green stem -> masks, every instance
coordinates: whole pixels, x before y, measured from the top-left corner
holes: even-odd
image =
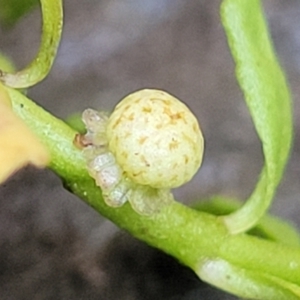
[[[159,213],[151,217],[142,216],[134,212],[130,205],[126,204],[120,208],[113,208],[106,205],[103,201],[100,190],[89,176],[85,167],[85,163],[80,151],[72,144],[76,132],[60,120],[48,113],[16,90],[7,88],[12,101],[15,113],[21,117],[32,130],[47,147],[51,153],[52,159],[50,167],[61,177],[68,188],[104,216],[111,220],[120,227],[128,231],[134,236],[155,247],[175,257],[184,264],[193,269],[196,273],[201,275],[202,266],[212,259],[220,259],[228,262],[232,265],[276,277],[300,286],[300,249],[267,241],[244,234],[230,235],[227,229],[218,217],[189,208],[177,202],[166,207]]]
[[[26,88],[34,85],[42,80],[46,77],[50,70],[54,61],[60,40],[62,31],[63,15],[62,0],[41,0],[41,7],[43,18],[43,24],[41,44],[38,52],[34,59],[26,68],[16,73],[7,73],[0,70],[0,80],[4,82],[8,86],[16,88]]]

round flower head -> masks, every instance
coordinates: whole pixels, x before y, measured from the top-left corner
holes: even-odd
[[[109,118],[107,128],[108,148],[115,156],[117,162],[128,177],[135,182],[144,185],[148,185],[155,188],[172,188],[180,186],[188,181],[194,176],[201,164],[203,152],[203,138],[197,120],[187,106],[177,99],[164,91],[157,90],[145,89],[131,94],[123,99],[117,106]]]
[[[146,89],[130,94],[121,101],[109,117],[105,114],[88,108],[83,114],[83,120],[87,128],[87,132],[82,141],[88,169],[90,174],[101,188],[105,202],[110,206],[115,207],[123,205],[126,201],[130,202],[134,210],[141,214],[150,215],[159,211],[162,207],[171,203],[173,199],[170,189],[184,184],[194,176],[201,164],[203,152],[203,138],[197,120],[185,104],[169,94],[159,90]]]

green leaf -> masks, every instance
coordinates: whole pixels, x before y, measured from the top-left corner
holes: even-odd
[[[0,20],[2,24],[9,27],[14,25],[21,17],[33,9],[39,2],[38,0],[0,0]]]
[[[41,42],[39,50],[36,56],[30,64],[22,70],[15,73],[7,73],[0,70],[0,80],[6,85],[15,88],[26,88],[34,85],[44,79],[49,72],[55,59],[61,37],[63,20],[63,9],[62,0],[40,0],[41,5],[43,25]]]
[[[256,224],[269,207],[282,176],[288,157],[291,144],[292,132],[292,125],[290,95],[286,81],[273,50],[266,24],[262,11],[260,0],[226,0],[222,2],[221,10],[222,22],[227,35],[228,41],[236,66],[236,76],[244,95],[258,135],[261,140],[265,161],[259,180],[252,194],[243,207],[236,212],[224,217],[224,221],[231,233],[244,232]]]

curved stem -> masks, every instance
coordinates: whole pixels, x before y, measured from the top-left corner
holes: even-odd
[[[32,62],[24,69],[15,73],[7,73],[0,70],[0,79],[5,85],[16,88],[26,88],[34,85],[44,79],[50,71],[56,55],[62,32],[63,16],[62,0],[41,0],[41,6],[43,23],[41,44],[38,53]]]

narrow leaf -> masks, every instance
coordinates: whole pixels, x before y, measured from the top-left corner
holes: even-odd
[[[269,207],[278,184],[280,182],[290,149],[292,133],[291,107],[289,90],[285,79],[273,50],[266,24],[262,11],[260,0],[226,0],[222,3],[221,12],[222,20],[232,54],[236,64],[236,76],[244,95],[258,135],[261,140],[265,161],[259,180],[254,191],[243,207],[236,212],[223,218],[231,233],[244,232],[256,224]]]
[[[43,25],[41,44],[38,52],[36,56],[30,64],[22,70],[15,73],[7,73],[0,69],[0,80],[6,85],[15,88],[26,88],[34,85],[44,79],[49,72],[53,64],[58,48],[62,32],[63,14],[62,0],[41,0],[41,5]]]

